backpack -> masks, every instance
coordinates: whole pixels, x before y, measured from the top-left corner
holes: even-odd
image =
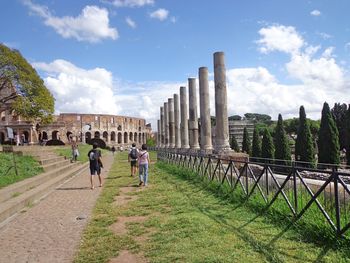
[[[89,156],[90,161],[95,161],[96,160],[96,156],[94,151],[90,151]]]
[[[135,148],[133,148],[130,153],[130,158],[133,159],[137,159],[137,149]]]

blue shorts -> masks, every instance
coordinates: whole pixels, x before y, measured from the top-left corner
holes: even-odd
[[[95,174],[99,175],[101,173],[101,169],[99,165],[90,165],[90,174],[93,175],[97,175]]]

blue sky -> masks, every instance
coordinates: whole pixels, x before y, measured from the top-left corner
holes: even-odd
[[[100,0],[90,1],[76,0],[72,1],[64,0],[1,0],[0,17],[0,32],[0,42],[17,49],[37,70],[56,99],[56,113],[64,112],[104,113],[144,117],[156,129],[156,121],[159,117],[159,107],[183,85],[187,86],[187,77],[198,77],[198,67],[207,66],[211,74],[210,79],[211,109],[214,109],[213,70],[213,52],[225,51],[228,89],[229,115],[255,112],[269,114],[275,120],[279,112],[286,118],[297,116],[300,105],[304,105],[308,117],[319,119],[323,102],[327,101],[332,106],[334,102],[350,103],[349,65],[350,61],[350,20],[347,15],[350,5],[350,1],[344,0],[293,0],[220,0],[214,1],[186,0]]]

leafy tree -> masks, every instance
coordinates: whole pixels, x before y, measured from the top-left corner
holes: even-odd
[[[291,152],[290,150],[288,138],[283,125],[283,120],[281,114],[278,115],[278,120],[277,125],[275,129],[275,141],[274,139],[275,145],[275,157],[276,159],[285,160],[291,160]],[[279,164],[288,164],[288,162],[282,161],[278,161]]]
[[[232,149],[236,152],[240,152],[240,149],[237,141],[234,135],[233,134],[230,141],[230,145],[231,149]]]
[[[339,135],[337,127],[330,110],[329,106],[325,101],[322,111],[321,124],[319,132],[318,141],[318,163],[340,164],[339,139]]]
[[[52,95],[45,86],[43,80],[38,75],[34,68],[23,58],[19,51],[11,49],[0,43],[0,90],[10,85],[17,91],[2,99],[1,104],[11,100],[15,100],[12,104],[12,109],[19,115],[29,120],[37,121],[38,120],[42,123],[48,123],[52,121],[54,109],[54,99]]]
[[[346,135],[346,123],[347,105],[345,104],[335,103],[333,109],[332,107],[331,112],[335,121],[339,134],[339,141],[340,149],[342,149],[346,147],[348,138]]]
[[[256,126],[254,129],[253,135],[252,150],[252,157],[261,157],[262,151],[261,140],[259,132]]]
[[[272,137],[268,129],[265,129],[262,141],[262,158],[270,159],[274,159],[274,151],[275,151],[273,142]]]
[[[246,127],[244,127],[243,135],[242,148],[242,152],[244,152],[250,155],[251,155],[251,142],[250,140],[248,131]]]
[[[271,121],[271,116],[265,114],[253,113],[245,113],[244,115],[247,120],[253,120],[257,122],[270,123]]]
[[[156,145],[156,139],[151,137],[146,140],[146,145],[151,147],[155,147]]]
[[[240,120],[243,118],[239,115],[231,115],[233,116],[229,116],[228,119],[230,121],[236,120]]]
[[[295,156],[297,161],[306,162],[311,164],[309,165],[305,164],[305,166],[309,166],[313,167],[315,162],[315,153],[313,141],[312,137],[308,120],[306,119],[306,115],[305,110],[303,106],[301,106],[299,112],[299,124],[296,143],[295,146]]]
[[[349,105],[346,115],[346,131],[345,136],[348,138],[350,138],[350,105]],[[347,140],[346,149],[345,147],[346,151],[346,154],[347,164],[350,165],[350,139]]]

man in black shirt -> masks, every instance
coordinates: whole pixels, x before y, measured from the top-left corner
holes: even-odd
[[[91,189],[94,189],[93,176],[97,174],[99,179],[100,185],[100,187],[102,187],[101,168],[103,168],[102,161],[101,157],[102,157],[101,151],[98,148],[97,150],[98,144],[96,143],[93,144],[93,149],[91,149],[88,153],[89,160],[90,166],[90,177]]]

